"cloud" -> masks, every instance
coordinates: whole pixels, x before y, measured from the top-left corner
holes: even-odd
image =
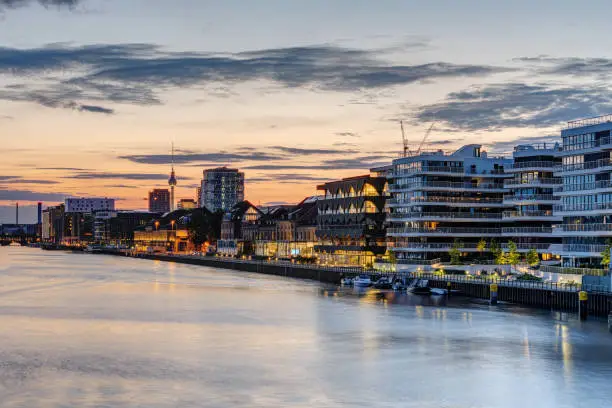
[[[382,155],[372,155],[368,156],[362,156],[351,158],[346,158],[321,161],[321,164],[268,164],[247,166],[245,169],[256,170],[328,170],[344,170],[351,169],[362,170],[389,164],[392,162],[390,157]]]
[[[29,179],[25,179],[20,176],[0,176],[0,182],[4,182],[8,184],[43,184],[45,185],[58,184],[58,182],[53,180],[45,180]]]
[[[27,190],[20,190],[0,189],[0,201],[44,201],[59,202],[64,200],[67,195],[62,193],[53,193],[39,192]]]
[[[612,59],[602,58],[556,57],[544,56],[515,58],[514,61],[522,62],[534,65],[533,70],[539,74],[578,77],[595,77],[601,79],[608,79],[612,74]]]
[[[105,108],[100,106],[86,105],[82,105],[78,107],[78,110],[88,112],[94,113],[113,114],[114,110],[113,109]]]
[[[347,137],[352,137],[357,138],[362,137],[358,134],[353,132],[338,132],[334,134],[338,135],[336,136]]]
[[[271,174],[266,176],[258,177],[247,177],[246,179],[247,183],[277,182],[284,184],[304,182],[326,182],[331,180],[329,178],[325,178],[308,175],[289,173],[282,174]]]
[[[137,186],[121,184],[115,184],[113,185],[107,185],[104,187],[109,188],[114,188],[131,189],[135,189],[140,188]]]
[[[101,172],[87,172],[65,177],[65,178],[76,179],[112,179],[135,180],[167,180],[170,175],[158,173],[149,174],[145,173],[123,173]]]
[[[20,84],[4,88],[0,93],[0,99],[12,101],[29,101],[53,108],[75,108],[90,112],[92,105],[82,101],[126,103],[148,105],[161,103],[157,93],[164,89],[209,84],[227,87],[241,82],[266,80],[284,87],[346,92],[383,88],[445,78],[470,77],[482,77],[514,70],[510,68],[468,64],[462,65],[440,62],[415,65],[398,65],[383,59],[384,50],[360,50],[328,45],[268,49],[230,54],[217,54],[201,52],[167,52],[152,44],[131,44],[72,46],[54,44],[39,48],[21,49],[0,47],[0,72],[21,76],[40,76],[46,72],[51,77],[61,71],[63,75],[50,84]],[[110,108],[94,109],[95,113],[110,113]]]
[[[301,155],[322,155],[339,154],[354,153],[357,151],[353,150],[328,149],[320,148],[322,149],[311,149],[290,147],[280,146],[272,146],[271,149],[278,150],[287,153]]]
[[[82,0],[0,0],[0,11],[5,8],[12,8],[23,7],[31,4],[36,2],[47,8],[51,6],[64,7],[72,8],[79,4]]]
[[[59,171],[86,171],[87,169],[71,167],[37,167],[38,170],[42,170]]]
[[[413,121],[420,123],[432,121],[465,131],[477,131],[481,130],[496,131],[506,128],[544,128],[555,127],[573,118],[596,116],[612,111],[612,90],[606,87],[593,85],[575,86],[558,86],[554,84],[542,84],[508,83],[474,87],[463,91],[450,93],[444,102],[418,107]]]
[[[221,152],[217,153],[195,153],[175,154],[173,162],[178,163],[209,162],[216,163],[227,163],[241,161],[266,161],[282,159],[285,156],[271,154],[260,152],[247,153],[243,154],[239,153],[234,153]],[[127,155],[119,156],[119,158],[142,164],[168,164],[172,163],[172,155],[166,154],[150,154],[148,155]]]

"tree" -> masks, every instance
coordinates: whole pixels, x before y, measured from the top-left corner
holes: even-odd
[[[505,256],[506,256],[506,261],[513,269],[520,261],[520,254],[518,253],[517,246],[513,241],[508,241],[508,251]]]
[[[495,255],[495,259],[494,257],[495,264],[502,265],[504,265],[508,263],[506,253],[500,250],[501,251],[496,252]]]
[[[480,254],[481,259],[483,256],[484,251],[486,250],[487,242],[483,239],[481,239],[477,244],[477,249]]]
[[[460,240],[456,239],[455,239],[452,247],[449,251],[451,265],[457,265],[461,264],[461,254],[460,249],[462,245]]]
[[[537,251],[533,248],[532,248],[527,252],[526,257],[526,259],[527,263],[531,266],[535,266],[539,264],[540,260]]]
[[[223,213],[221,212],[211,213],[205,209],[197,209],[192,211],[187,227],[190,239],[196,247],[199,247],[206,242],[211,242],[216,240],[219,238]]]
[[[494,258],[497,258],[500,254],[502,251],[500,246],[498,242],[494,239],[492,240],[491,241],[489,246],[491,253],[492,253]]]
[[[601,258],[602,256],[601,265],[604,266],[609,266],[610,262],[610,252],[612,249],[612,242],[608,241],[608,242],[605,249],[601,252]]]

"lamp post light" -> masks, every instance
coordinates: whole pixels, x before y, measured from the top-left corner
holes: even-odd
[[[159,221],[155,221],[155,226],[157,231],[158,229],[160,224]]]

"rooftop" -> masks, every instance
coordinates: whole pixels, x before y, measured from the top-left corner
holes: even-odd
[[[563,129],[572,129],[582,127],[595,125],[612,122],[612,114],[603,115],[594,117],[586,118],[579,119],[567,122],[567,126]]]

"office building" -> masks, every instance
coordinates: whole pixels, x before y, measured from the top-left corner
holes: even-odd
[[[331,265],[346,266],[371,266],[377,256],[384,254],[386,249],[385,236],[385,208],[387,179],[383,177],[376,177],[365,175],[326,183],[316,188],[324,193],[317,201],[317,224],[316,229],[317,243],[314,249],[320,263]]]
[[[514,148],[513,157],[514,163],[505,169],[512,177],[505,180],[504,185],[509,191],[504,197],[504,203],[515,206],[510,210],[506,210],[503,215],[504,220],[513,222],[502,227],[502,235],[505,241],[511,240],[516,243],[519,252],[526,252],[532,249],[536,249],[543,261],[550,261],[559,258],[553,253],[561,241],[561,237],[552,235],[555,224],[560,224],[562,217],[553,214],[553,209],[559,202],[560,198],[554,195],[554,191],[562,185],[562,178],[554,175],[555,167],[561,164],[561,146],[557,143],[545,143],[532,145],[519,145]]]
[[[107,198],[66,198],[65,201],[65,213],[91,213],[97,211],[111,211],[115,210],[115,200]]]
[[[203,178],[201,186],[201,205],[212,212],[220,211],[227,212],[236,204],[244,200],[244,173],[236,169],[232,169],[225,167],[210,169],[203,171]]]
[[[113,245],[131,245],[134,239],[134,230],[138,228],[143,227],[150,223],[161,214],[142,211],[101,211],[95,213],[94,222],[94,239],[98,242],[102,242]]]
[[[450,261],[449,251],[455,247],[464,259],[491,257],[489,252],[493,239],[501,245],[501,226],[511,221],[503,218],[503,211],[512,209],[515,204],[505,203],[502,196],[510,190],[504,186],[504,180],[513,176],[505,172],[511,165],[513,160],[501,157],[490,157],[476,144],[464,146],[451,154],[439,151],[417,153],[393,160],[392,183],[389,187],[392,197],[388,202],[390,226],[387,230],[388,244],[399,264],[418,264]],[[479,249],[478,241],[485,239],[487,244],[484,250]]]
[[[168,189],[155,189],[149,192],[149,212],[156,213],[165,213],[170,212],[170,199],[171,201],[170,192]]]
[[[562,265],[566,267],[593,268],[605,268],[601,264],[603,251],[607,250],[607,243],[612,237],[612,114],[601,117],[572,121],[561,132],[563,148],[561,153],[562,163],[555,174],[563,178],[563,186],[555,193],[561,198],[561,203],[554,215],[563,216],[562,223],[555,233],[563,238],[558,252],[562,257]]]
[[[63,240],[64,236],[65,204],[46,208],[42,213],[42,218],[41,237],[43,242],[54,243],[60,244]]]

